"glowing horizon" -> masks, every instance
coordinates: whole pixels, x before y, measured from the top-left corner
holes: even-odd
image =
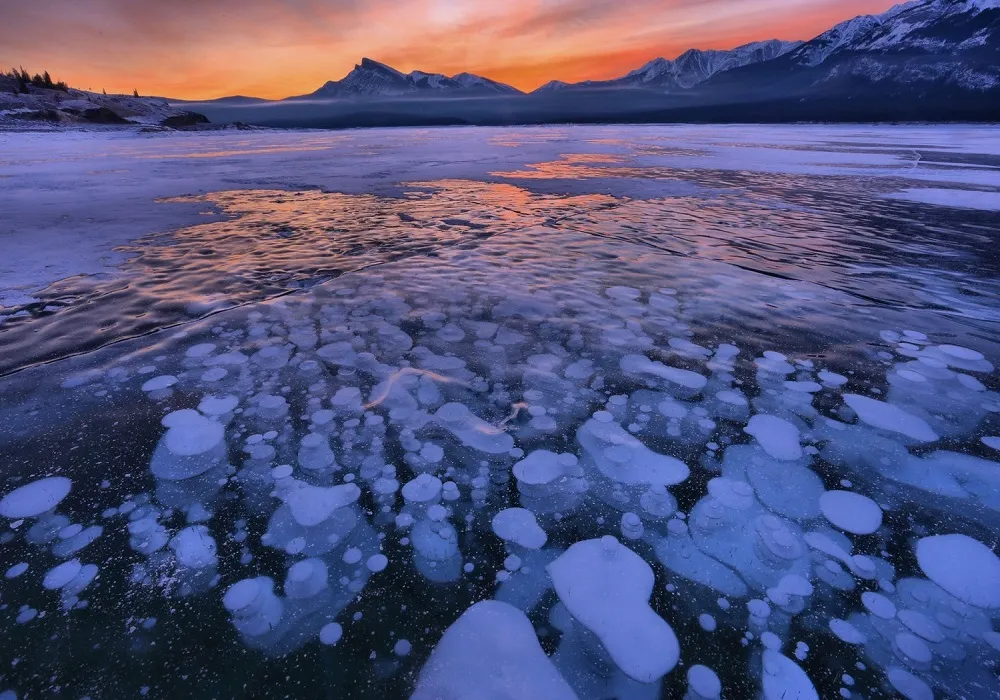
[[[808,40],[841,21],[860,14],[880,12],[895,4],[890,0],[635,0],[627,4],[609,0],[506,0],[501,6],[482,0],[266,0],[250,4],[234,0],[174,0],[168,5],[116,0],[52,0],[46,3],[20,4],[6,11],[0,30],[0,67],[24,65],[31,72],[46,70],[76,88],[165,96],[181,99],[205,99],[240,94],[273,99],[312,92],[327,81],[343,78],[364,55],[405,72],[420,70],[448,75],[468,71],[529,91],[552,79],[570,82],[616,78],[657,57],[673,58],[689,48],[726,49],[764,39]]]

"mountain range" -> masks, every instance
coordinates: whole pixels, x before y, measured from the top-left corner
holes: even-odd
[[[450,76],[419,71],[405,73],[366,57],[342,79],[328,82],[314,92],[277,102],[299,105],[298,110],[252,109],[264,100],[239,97],[199,103],[212,120],[231,119],[266,125],[488,124],[596,121],[863,119],[968,119],[1000,121],[1000,0],[911,0],[880,14],[859,16],[839,24],[808,41],[759,41],[727,50],[687,50],[675,59],[657,58],[619,78],[570,84],[554,80],[527,94],[505,84],[466,72]],[[304,106],[327,102],[327,109]]]
[[[442,74],[415,71],[405,74],[389,66],[364,57],[360,63],[340,81],[329,81],[313,93],[289,98],[294,100],[311,99],[324,99],[348,97],[380,97],[435,93],[499,95],[522,94],[517,88],[466,72],[449,77]]]
[[[602,81],[588,81],[572,84],[556,81],[552,81],[540,87],[535,92],[575,89],[654,89],[664,91],[676,91],[689,89],[707,80],[718,73],[751,64],[772,60],[800,46],[804,42],[798,41],[791,42],[776,40],[768,40],[746,44],[730,50],[709,50],[689,49],[673,60],[657,58],[620,78]]]

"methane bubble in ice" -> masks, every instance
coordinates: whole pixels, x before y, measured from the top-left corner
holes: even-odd
[[[546,542],[547,536],[545,532],[538,524],[534,514],[530,511],[522,508],[508,508],[498,513],[492,520],[492,529],[497,536],[506,541],[512,542],[527,549],[540,549]]]
[[[712,669],[702,665],[694,665],[689,668],[687,675],[689,694],[692,700],[716,700],[721,697],[722,685],[717,675]]]
[[[855,534],[871,534],[878,530],[882,521],[882,510],[876,503],[866,496],[847,491],[834,490],[824,493],[820,498],[820,508],[824,516],[835,526],[842,530]]]
[[[764,699],[769,700],[820,700],[815,687],[806,673],[794,662],[776,651],[768,649],[763,652],[762,665],[762,680]]]
[[[932,442],[937,440],[938,436],[923,418],[911,414],[895,405],[854,394],[846,394],[843,399],[858,415],[861,421],[876,428],[891,432],[898,433],[917,441],[924,442]]]
[[[783,460],[798,460],[802,453],[799,430],[791,422],[775,416],[763,414],[757,414],[751,418],[745,430],[749,434],[754,436],[765,452],[776,459]]]
[[[1000,558],[981,542],[962,534],[948,534],[922,538],[916,544],[915,550],[919,567],[929,579],[963,602],[980,608],[993,609],[1000,608]]]
[[[72,484],[70,479],[63,477],[47,477],[22,486],[12,491],[0,499],[0,515],[11,519],[30,518],[36,517],[53,509],[68,495]]]
[[[560,600],[574,620],[596,636],[615,663],[628,677],[643,683],[650,683],[662,677],[676,665],[680,652],[679,643],[669,624],[650,608],[648,602],[653,590],[654,576],[651,567],[640,557],[613,537],[606,537],[578,542],[547,567]]]
[[[533,626],[523,612],[507,604],[497,601],[482,601],[471,606],[445,631],[421,671],[411,700],[439,700],[443,698],[544,698],[548,700],[574,700],[576,695],[539,645]]]

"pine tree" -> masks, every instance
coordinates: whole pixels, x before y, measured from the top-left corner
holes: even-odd
[[[11,75],[15,79],[17,84],[16,89],[16,93],[26,94],[28,92],[27,85],[27,81],[25,78],[26,73],[24,72],[23,67],[20,70],[16,68],[12,69]]]
[[[137,98],[140,96],[137,89],[134,89],[133,96]]]
[[[48,89],[54,89],[54,85],[50,74],[47,70],[44,71],[42,76],[43,82],[44,87]]]

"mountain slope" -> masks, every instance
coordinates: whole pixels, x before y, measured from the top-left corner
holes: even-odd
[[[768,40],[743,45],[730,50],[708,50],[690,49],[673,60],[658,58],[620,78],[603,81],[588,81],[572,84],[553,81],[539,88],[536,92],[573,89],[653,89],[672,92],[689,89],[703,82],[719,72],[776,58],[799,46],[802,42],[786,42],[778,40]]]
[[[877,99],[931,99],[936,95],[941,99],[1000,90],[1000,0],[916,0],[895,7],[880,15],[861,16],[840,24],[777,59],[720,73],[699,87],[721,100],[753,95],[812,98]]]
[[[460,73],[451,77],[441,74],[416,71],[405,74],[387,65],[364,57],[344,78],[338,81],[329,81],[313,93],[287,99],[322,99],[360,97],[393,97],[420,94],[521,94],[518,90],[508,85],[469,73]]]
[[[138,97],[130,95],[108,95],[70,88],[64,90],[43,88],[31,85],[26,87],[27,92],[20,92],[14,79],[7,75],[0,74],[0,124],[32,122],[38,124],[61,125],[83,125],[87,124],[160,126],[173,127],[194,127],[209,122],[204,116],[173,105],[162,99],[150,97]]]

